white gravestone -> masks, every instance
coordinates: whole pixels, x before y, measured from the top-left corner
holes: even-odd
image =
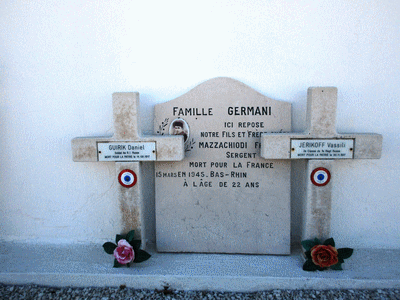
[[[271,99],[259,93],[242,83],[229,78],[215,78],[201,84],[185,94],[173,100],[155,106],[155,132],[161,135],[180,135],[184,137],[186,154],[184,160],[177,162],[155,162],[156,198],[156,231],[158,251],[169,252],[249,253],[260,254],[290,254],[290,160],[275,160],[267,161],[259,157],[261,132],[287,132],[291,130],[291,103]]]
[[[92,137],[76,138],[72,140],[73,161],[78,162],[107,162],[111,161],[115,162],[119,194],[119,200],[122,216],[123,228],[121,233],[126,233],[131,230],[135,230],[137,237],[142,239],[142,246],[146,247],[145,227],[145,223],[143,219],[143,207],[141,173],[141,161],[178,161],[184,159],[184,151],[183,138],[179,136],[141,136],[138,120],[139,104],[139,93],[113,93],[113,100],[114,135],[110,137]]]
[[[263,134],[261,140],[262,145],[261,156],[266,159],[287,159],[307,159],[306,184],[303,206],[302,239],[311,239],[316,237],[323,239],[330,237],[331,201],[332,177],[334,172],[333,163],[334,159],[377,159],[381,157],[382,141],[382,135],[371,133],[362,134],[336,133],[337,87],[315,87],[308,89],[307,112],[307,131],[299,133]]]

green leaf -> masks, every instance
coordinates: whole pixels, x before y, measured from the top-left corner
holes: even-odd
[[[135,253],[140,250],[141,242],[141,240],[133,240],[129,242],[130,244],[133,248],[135,252]]]
[[[320,240],[317,238],[315,238],[314,241],[315,245],[321,245],[322,244]]]
[[[150,254],[143,250],[137,250],[139,251],[135,252],[135,257],[133,262],[138,263],[148,260],[151,256]]]
[[[341,264],[340,262],[330,267],[332,270],[343,270],[342,267],[342,262]]]
[[[113,253],[115,249],[116,247],[117,249],[117,245],[114,245],[116,244],[109,242],[107,242],[103,244],[103,247],[106,253],[109,254],[113,254]]]
[[[312,258],[311,255],[311,251],[307,251],[306,250],[305,255],[307,259],[311,259]]]
[[[114,263],[113,267],[117,268],[125,266],[124,265],[119,263],[116,259],[114,259]]]
[[[127,233],[126,237],[126,241],[127,239],[128,243],[132,243],[130,242],[133,241],[134,237],[134,232],[136,231],[132,230],[131,231]]]
[[[339,249],[338,250],[338,256],[343,259],[346,259],[352,256],[353,252],[353,249],[351,248],[341,248]]]
[[[330,238],[326,240],[325,241],[323,244],[324,245],[329,245],[333,247],[335,247],[335,243],[333,238]]]
[[[312,262],[313,261],[309,259],[309,260],[306,261],[303,266],[303,270],[306,271],[315,271],[319,269],[318,266],[317,266]]]
[[[126,239],[126,235],[122,235],[118,234],[116,236],[116,242],[118,245],[118,241],[122,239]]]
[[[301,244],[305,250],[306,251],[312,250],[310,249],[316,245],[316,244],[314,240],[304,240],[306,241],[302,241]]]

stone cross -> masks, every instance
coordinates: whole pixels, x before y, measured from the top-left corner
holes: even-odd
[[[114,135],[110,137],[87,137],[73,138],[72,145],[73,160],[76,162],[85,162],[114,161],[119,183],[118,187],[120,207],[122,215],[123,227],[123,234],[134,229],[137,236],[141,238],[143,247],[145,247],[146,240],[145,235],[145,223],[143,220],[143,207],[141,173],[141,161],[178,161],[184,159],[184,147],[183,136],[177,135],[171,136],[167,135],[161,136],[141,136],[140,128],[138,119],[139,115],[139,93],[116,93],[112,94],[113,104]]]
[[[303,202],[302,239],[323,238],[330,238],[331,198],[332,185],[330,181],[335,159],[377,159],[381,157],[382,143],[382,135],[373,133],[361,134],[336,133],[337,87],[312,87],[308,89],[307,112],[307,130],[302,133],[264,133],[261,138],[261,157],[268,159],[307,159],[305,198]]]

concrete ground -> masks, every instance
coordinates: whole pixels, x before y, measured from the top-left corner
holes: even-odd
[[[121,285],[138,289],[160,290],[166,287],[172,290],[250,292],[278,289],[313,289],[317,290],[340,289],[400,289],[400,250],[355,249],[353,256],[345,261],[343,271],[306,272],[302,270],[303,258],[299,249],[288,256],[240,255],[212,254],[180,254],[149,252],[153,255],[149,260],[139,264],[135,264],[130,268],[113,268],[113,256],[105,253],[101,245],[93,244],[43,245],[22,243],[0,242],[0,283],[22,285],[31,284],[59,287],[120,287]]]

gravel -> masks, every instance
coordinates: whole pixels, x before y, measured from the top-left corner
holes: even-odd
[[[49,287],[34,285],[8,285],[0,284],[0,299],[94,299],[103,300],[126,299],[191,299],[207,300],[218,299],[227,299],[231,300],[238,299],[344,299],[400,299],[400,289],[353,290],[271,290],[249,293],[206,291],[184,291],[172,290],[167,287],[160,290],[138,290],[121,286],[119,288],[107,287],[103,288],[93,287],[88,288],[64,287]]]

